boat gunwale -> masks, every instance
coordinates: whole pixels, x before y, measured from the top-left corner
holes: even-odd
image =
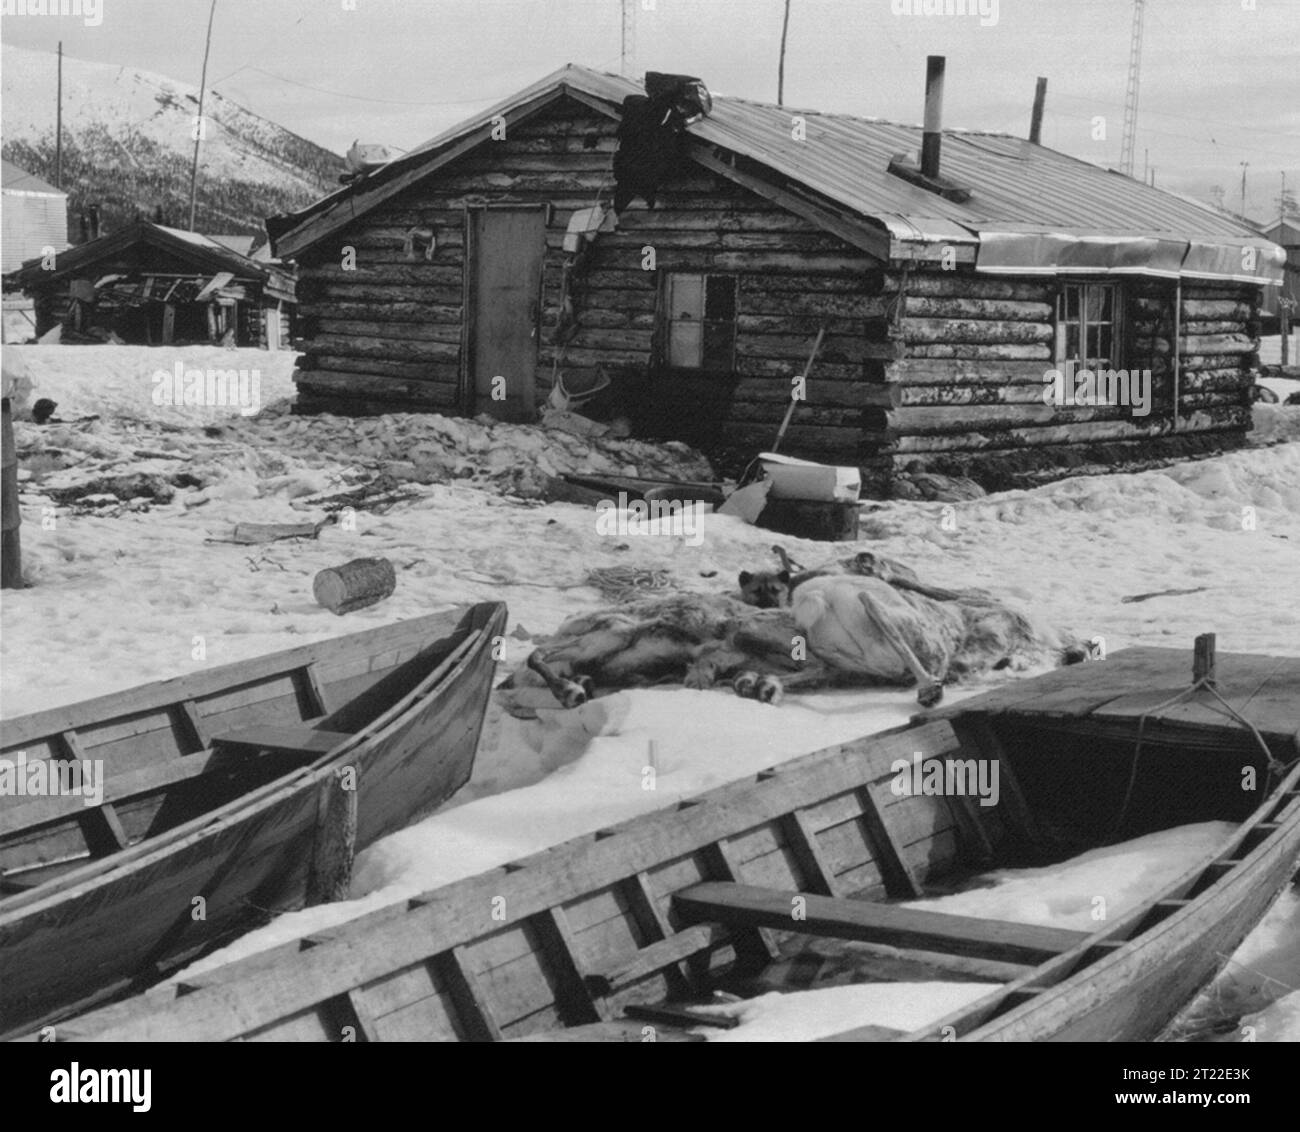
[[[917,1028],[893,1040],[907,1042],[939,1040],[944,1028],[956,1029],[984,1011],[995,1010],[1001,1001],[1061,968],[1076,964],[1087,952],[1127,931],[1136,931],[1159,903],[1180,897],[1251,834],[1252,830],[1278,809],[1282,799],[1300,783],[1300,763],[1295,764],[1252,814],[1245,818],[1221,844],[1201,857],[1198,863],[1109,926],[1097,931],[1068,951],[1050,959],[1010,983],[1000,984],[986,997],[968,1004],[925,1026]],[[1190,903],[1158,921],[1108,954],[1066,975],[1060,981],[1041,988],[1041,994],[995,1017],[985,1017],[964,1035],[957,1033],[955,1041],[985,1041],[981,1031],[1023,1021],[1052,1001],[1076,990],[1082,980],[1092,981],[1112,967],[1131,961],[1140,950],[1157,942],[1168,931],[1179,930],[1202,912],[1204,905],[1244,877],[1253,878],[1265,856],[1278,850],[1286,838],[1300,840],[1300,797],[1296,797],[1273,818],[1280,826],[1229,870],[1209,884]],[[818,1040],[845,1040],[851,1029]]]
[[[445,620],[453,633],[459,621],[453,617],[479,605],[500,604],[491,602],[466,603],[354,632],[336,635],[310,643],[232,661],[201,671],[142,683],[87,699],[12,717],[0,717],[5,732],[0,756],[33,741],[47,740],[69,730],[171,708],[188,700],[201,700],[211,694],[252,685],[289,673],[321,659],[317,654],[323,649],[340,652],[361,646],[363,637],[378,638],[388,634],[405,635],[405,628],[421,621]],[[125,711],[112,711],[124,698],[143,697]]]
[[[452,647],[429,674],[378,718],[314,760],[214,809],[206,810],[163,833],[62,874],[47,883],[0,899],[0,930],[53,904],[80,898],[89,890],[112,881],[114,873],[143,869],[157,863],[157,859],[181,852],[263,812],[286,795],[311,788],[337,771],[339,760],[354,755],[359,744],[380,741],[405,721],[418,701],[431,695],[435,688],[455,681],[492,643],[486,630],[504,607],[501,602],[478,602],[394,623],[414,625],[427,618],[451,621],[445,614],[459,612],[460,616],[443,635],[452,636],[477,609],[496,606],[485,618],[486,625],[477,629],[469,626],[465,640]]]

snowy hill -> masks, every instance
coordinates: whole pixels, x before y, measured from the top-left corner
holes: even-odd
[[[78,239],[77,214],[92,202],[100,205],[104,230],[111,230],[142,214],[152,219],[160,206],[166,222],[185,224],[188,220],[189,183],[198,88],[161,75],[125,67],[64,57],[63,187],[69,191],[71,237]],[[264,216],[301,207],[338,186],[337,175],[345,169],[341,158],[209,90],[205,100],[206,132],[202,146],[197,217],[199,231],[260,234]],[[56,56],[6,45],[2,48],[3,110],[0,125],[4,157],[48,181],[54,178],[56,95]]]

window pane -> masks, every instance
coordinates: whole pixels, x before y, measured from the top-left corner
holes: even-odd
[[[1065,291],[1066,318],[1072,320],[1077,320],[1079,313],[1079,287],[1069,286]]]
[[[736,310],[736,278],[727,276],[708,276],[706,282],[706,291],[704,317],[711,320],[734,321]]]
[[[1104,320],[1109,318],[1109,289],[1104,287],[1091,286],[1086,289],[1086,302],[1087,318],[1089,322]]]
[[[1075,323],[1069,323],[1066,327],[1066,344],[1065,355],[1067,359],[1073,358],[1076,359],[1080,356],[1079,326]]]
[[[702,326],[700,322],[675,322],[670,323],[668,347],[668,364],[673,367],[697,368],[701,365]]]
[[[734,368],[733,356],[734,323],[728,322],[705,322],[704,327],[703,366],[707,370],[730,371]]]
[[[673,274],[669,276],[669,318],[673,320],[683,319],[698,320],[703,316],[704,277],[700,275]]]

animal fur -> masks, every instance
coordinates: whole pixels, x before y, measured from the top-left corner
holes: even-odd
[[[944,683],[990,670],[1065,659],[1060,638],[1033,625],[1025,615],[975,590],[944,601],[865,575],[822,575],[805,580],[794,590],[793,605],[762,608],[722,595],[682,594],[653,598],[568,619],[503,686],[513,688],[544,683],[565,707],[584,703],[598,688],[621,688],[670,682],[701,689],[729,679],[738,693],[776,703],[786,688],[814,688],[848,684],[918,684],[918,699],[927,706],[939,701]]]

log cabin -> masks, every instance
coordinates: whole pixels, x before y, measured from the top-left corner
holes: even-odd
[[[47,258],[35,257],[4,277],[5,289],[21,290],[34,301],[37,336],[62,325],[64,342],[104,340],[110,332],[127,343],[149,345],[208,343],[276,349],[288,344],[291,313],[296,303],[293,271],[268,260],[255,260],[214,238],[141,220]]]
[[[635,434],[698,444],[724,469],[770,447],[792,397],[796,402],[782,452],[862,469],[865,491],[885,496],[902,469],[971,475],[989,487],[1010,487],[1074,470],[1131,466],[1241,445],[1248,431],[1261,288],[1280,276],[1281,250],[1229,215],[1008,134],[942,128],[942,59],[931,57],[924,128],[709,95],[698,80],[647,74],[647,86],[572,64],[297,213],[267,220],[275,254],[299,265],[302,332],[296,378],[301,406],[356,412],[419,410],[534,420],[556,384],[569,394],[603,386],[607,411],[628,418]],[[1141,416],[1128,404],[1046,404],[1047,374],[1063,368],[1151,371],[1152,402]]]

